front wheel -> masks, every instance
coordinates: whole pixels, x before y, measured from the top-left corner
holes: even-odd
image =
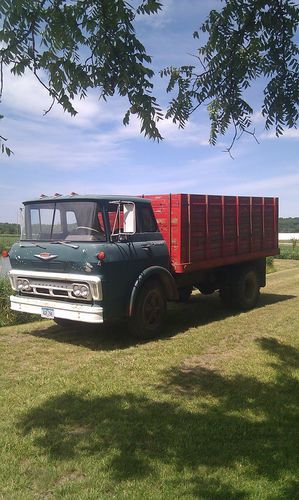
[[[155,338],[161,333],[166,314],[166,300],[163,288],[157,280],[151,280],[143,286],[139,294],[132,316],[129,321],[129,329],[132,335],[137,338],[146,339]]]

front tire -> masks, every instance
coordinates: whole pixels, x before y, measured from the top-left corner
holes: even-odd
[[[129,328],[130,332],[134,337],[144,339],[149,339],[157,337],[161,333],[166,314],[166,299],[164,291],[159,282],[155,280],[150,280],[144,285],[139,294],[132,316],[129,321]]]

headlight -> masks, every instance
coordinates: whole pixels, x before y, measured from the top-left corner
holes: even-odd
[[[88,288],[86,285],[82,285],[80,289],[81,295],[81,296],[85,298],[87,297],[89,293],[89,289]]]
[[[87,298],[89,294],[89,287],[86,285],[78,284],[74,284],[73,287],[73,293],[75,297],[78,297]]]
[[[31,289],[30,282],[26,279],[19,278],[16,283],[16,287],[18,291],[31,291]]]

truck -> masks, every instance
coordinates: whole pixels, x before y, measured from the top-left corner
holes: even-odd
[[[168,301],[187,301],[195,288],[205,295],[217,292],[224,305],[246,311],[257,305],[261,287],[266,286],[266,257],[278,254],[278,197],[262,197],[185,194],[146,195],[138,196],[79,195],[75,193],[65,196],[54,194],[24,202],[21,240],[13,245],[9,253],[11,268],[9,276],[14,293],[10,298],[12,310],[37,314],[44,318],[53,319],[58,325],[70,327],[78,322],[99,324],[126,318],[131,334],[138,338],[154,338],[163,331]]]

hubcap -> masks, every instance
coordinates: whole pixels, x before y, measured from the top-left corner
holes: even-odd
[[[153,328],[157,327],[160,323],[162,318],[163,310],[163,300],[160,294],[155,290],[151,290],[148,294],[144,303],[143,314],[144,322],[147,328]]]

